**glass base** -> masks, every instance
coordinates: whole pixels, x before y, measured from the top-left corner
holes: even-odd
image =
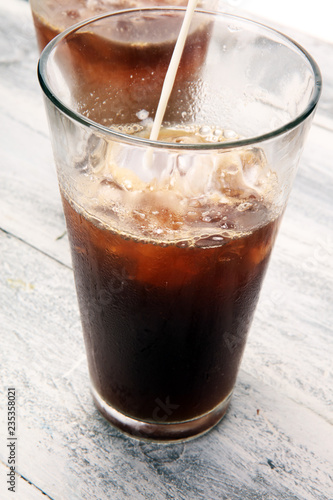
[[[93,387],[91,387],[92,394],[96,407],[104,417],[114,426],[131,437],[144,440],[164,442],[170,442],[188,440],[199,436],[207,432],[217,424],[224,416],[231,400],[232,392],[217,406],[209,412],[194,419],[175,423],[159,422],[152,422],[140,421],[130,417],[118,411],[104,401]]]

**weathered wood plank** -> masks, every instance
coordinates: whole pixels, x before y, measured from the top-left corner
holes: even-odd
[[[333,173],[330,167],[333,155],[326,155],[325,144],[331,140],[331,134],[316,127],[312,129],[303,159],[280,231],[263,288],[260,301],[252,328],[253,333],[248,344],[249,355],[244,358],[244,368],[260,379],[267,382],[273,379],[277,385],[291,397],[324,416],[333,423],[333,372],[332,368],[333,350],[332,328],[333,322],[333,272],[332,268],[333,252]]]
[[[49,139],[37,134],[24,124],[20,123],[9,117],[4,117],[0,122],[0,137],[6,137],[6,146],[2,150],[2,167],[0,171],[0,228],[18,237],[70,266],[71,265],[64,219]]]
[[[289,398],[290,387],[280,384],[280,371],[273,377],[277,365],[266,362],[276,355],[277,342],[269,348],[262,340],[266,335],[261,323],[252,335],[255,345],[247,350],[231,408],[223,422],[208,435],[190,443],[164,446],[137,442],[123,436],[104,421],[93,407],[88,388],[88,379],[71,270],[26,245],[14,238],[1,232],[1,255],[10,256],[1,266],[0,282],[1,308],[1,334],[2,353],[1,388],[11,385],[17,387],[18,421],[18,472],[51,497],[80,499],[119,498],[196,499],[219,498],[244,499],[263,498],[330,499],[332,450],[329,444],[333,438],[332,425],[311,405],[308,409],[302,400],[301,405]],[[303,363],[302,375],[306,375],[311,383],[316,373],[307,349],[300,349],[298,356]],[[290,317],[274,318],[275,332],[283,331],[284,321],[290,322]],[[288,381],[291,385],[298,382],[290,365]],[[253,349],[258,357],[256,370],[253,370]],[[6,457],[2,447],[0,458],[4,464]],[[320,401],[323,395],[314,393],[313,397]],[[298,309],[291,312],[299,320]],[[292,347],[293,351],[299,344],[297,338]]]
[[[70,258],[66,236],[62,237],[65,231],[65,222],[63,217],[47,123],[42,97],[37,80],[36,69],[38,56],[29,4],[19,0],[0,4],[0,37],[1,41],[0,72],[0,147],[1,151],[0,170],[0,227],[6,231],[13,234],[70,266]]]

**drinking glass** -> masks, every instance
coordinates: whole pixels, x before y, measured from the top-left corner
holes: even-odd
[[[282,34],[255,22],[226,14],[200,11],[195,12],[158,140],[149,140],[149,133],[156,111],[165,75],[184,14],[184,9],[154,9],[115,12],[77,25],[53,39],[42,54],[38,67],[39,80],[45,96],[54,154],[67,225],[91,383],[92,396],[100,412],[115,426],[134,437],[165,441],[188,439],[208,431],[224,416],[230,401],[262,282],[321,90],[320,72],[313,58],[296,43]]]

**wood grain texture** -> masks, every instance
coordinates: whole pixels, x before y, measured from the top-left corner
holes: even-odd
[[[0,3],[1,68],[0,85],[0,143],[1,153],[0,176],[0,227],[54,257],[71,266],[67,240],[65,234],[65,223],[58,188],[42,95],[37,79],[37,67],[38,55],[29,4],[22,1],[14,0],[6,4]]]
[[[164,445],[142,443],[126,438],[107,424],[94,408],[91,399],[74,289],[72,272],[64,266],[27,245],[23,254],[21,241],[1,232],[1,255],[11,255],[11,263],[1,267],[0,288],[5,301],[2,305],[1,327],[4,364],[1,371],[1,393],[10,384],[17,388],[19,430],[18,435],[18,472],[52,498],[120,498],[182,498],[186,499],[223,498],[275,498],[316,499],[320,491],[321,498],[330,498],[333,430],[330,422],[312,407],[289,397],[288,387],[279,386],[281,373],[268,357],[277,356],[275,343],[266,353],[265,345],[258,360],[260,370],[268,370],[271,377],[258,376],[251,366],[253,356],[247,351],[230,410],[220,425],[201,439],[186,444]],[[292,364],[288,371],[291,385],[295,383]],[[1,462],[7,461],[2,447]],[[256,330],[252,336],[259,342]]]
[[[67,241],[64,222],[41,95],[36,78],[37,52],[28,4],[20,0],[0,3],[0,38],[1,42],[0,73],[0,339],[0,498],[24,500],[47,498],[58,500],[150,499],[159,500],[246,500],[259,499],[332,500],[333,430],[333,369],[332,301],[333,295],[333,176],[332,165],[333,155],[332,64],[328,64],[333,47],[303,35],[307,50],[315,49],[323,62],[326,90],[308,139],[294,187],[271,260],[230,409],[221,424],[199,440],[172,445],[158,445],[129,439],[110,426],[99,414],[92,403]],[[17,494],[8,496],[6,488],[7,455],[6,442],[6,387],[16,386],[18,431]]]
[[[270,498],[307,499],[330,498],[333,430],[331,423],[311,406],[289,397],[288,389],[280,385],[281,375],[263,352],[260,370],[269,368],[270,377],[258,376],[245,359],[238,381],[230,410],[220,425],[206,436],[187,444],[165,445],[142,443],[127,438],[108,425],[93,406],[89,392],[89,385],[74,289],[72,273],[68,268],[27,245],[22,253],[22,242],[1,232],[1,255],[11,255],[11,262],[1,267],[0,291],[5,300],[2,304],[1,325],[3,360],[0,383],[3,394],[8,384],[17,387],[18,417],[18,473],[52,498],[91,499],[108,498],[178,498],[182,499],[229,498],[235,499]],[[292,365],[289,369],[290,383],[295,383]],[[2,447],[0,458],[6,464],[6,451]],[[275,343],[267,354],[275,357]],[[252,336],[260,343],[259,332],[255,331]],[[245,358],[252,358],[248,349]]]

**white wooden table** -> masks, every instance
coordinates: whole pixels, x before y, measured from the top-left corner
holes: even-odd
[[[1,341],[0,358],[0,498],[17,500],[74,499],[230,500],[265,499],[325,500],[333,498],[333,431],[332,427],[333,291],[333,44],[293,31],[289,26],[284,30],[304,45],[318,61],[324,76],[324,89],[320,106],[307,142],[294,188],[275,248],[249,339],[231,406],[224,420],[207,435],[191,442],[171,445],[150,444],[130,439],[111,427],[95,409],[90,395],[87,369],[67,240],[41,93],[36,78],[37,51],[29,7],[23,0],[0,0],[0,335]],[[15,387],[16,417],[15,441],[8,439],[7,387]],[[10,443],[15,443],[15,493],[8,490]]]

